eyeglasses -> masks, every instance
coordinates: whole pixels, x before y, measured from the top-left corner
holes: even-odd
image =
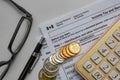
[[[33,20],[32,15],[22,7],[20,6],[12,0],[7,0],[11,3],[19,10],[26,15],[22,16],[18,23],[16,28],[14,32],[12,37],[8,46],[8,50],[9,50],[12,56],[11,57],[8,61],[0,61],[0,70],[1,68],[0,73],[0,80],[2,80],[8,71],[11,65],[11,64],[15,58],[18,53],[19,53],[23,46],[28,36],[31,29],[32,24]]]

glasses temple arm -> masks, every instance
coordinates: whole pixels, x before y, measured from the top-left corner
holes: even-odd
[[[9,61],[1,61],[0,63],[0,67],[9,63]]]
[[[12,3],[20,10],[24,13],[27,15],[25,16],[31,17],[32,15],[22,7],[20,6],[12,0],[8,0]]]

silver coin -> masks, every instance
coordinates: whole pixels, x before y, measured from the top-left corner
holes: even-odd
[[[49,58],[50,63],[54,65],[56,65],[53,60],[53,56],[52,54]]]
[[[44,75],[50,78],[54,77],[58,75],[58,71],[52,72],[46,71],[48,70],[43,69],[42,71],[42,75]]]
[[[54,54],[52,60],[53,58],[53,61],[56,65],[59,64],[56,58],[56,54]]]
[[[60,58],[58,53],[57,53],[53,56],[56,56],[54,58],[57,63],[59,64],[63,62],[65,60],[61,58]]]
[[[55,65],[51,64],[52,63],[48,61],[50,60],[46,60],[46,61],[43,67],[44,68],[48,71],[51,72],[49,71],[53,72],[57,70],[58,70],[59,65]]]
[[[57,58],[62,61],[65,60],[60,54],[59,52],[56,52],[57,55],[58,53]]]

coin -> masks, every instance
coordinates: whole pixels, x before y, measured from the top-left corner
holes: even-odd
[[[58,63],[62,63],[65,59],[62,58],[58,52],[56,52],[55,57],[55,59]]]
[[[59,64],[61,63],[65,60],[62,59],[60,59],[56,56],[58,56],[57,52],[56,55],[55,53],[53,57],[55,61],[58,65]]]
[[[59,64],[56,59],[56,55],[54,53],[52,58],[53,62],[53,63],[55,63],[55,65]]]
[[[49,72],[51,73],[44,71],[46,70],[41,69],[38,75],[39,79],[40,80],[44,80],[49,79],[56,80],[54,79],[58,74],[58,72],[54,73]],[[47,75],[47,73],[48,73],[48,74]]]
[[[74,56],[75,54],[76,53],[71,53],[68,48],[68,47],[67,45],[66,50],[67,54],[71,56],[70,57]]]
[[[66,60],[62,57],[61,56],[57,50],[56,54],[58,54],[57,57],[59,60]]]
[[[68,48],[70,52],[75,54],[79,53],[81,48],[80,47],[79,43],[78,43],[74,41],[75,42],[70,43],[68,47]]]
[[[46,60],[44,64],[43,69],[45,68],[47,71],[52,72],[56,71],[56,68],[57,70],[59,65],[55,65],[51,64],[52,63],[48,61],[50,60]]]
[[[65,60],[61,59],[60,59],[56,56],[58,56],[58,54],[54,54],[53,56],[53,60],[55,64],[59,64],[63,62]]]
[[[59,51],[61,58],[62,56],[65,60],[67,57],[63,55],[63,46],[62,46]]]
[[[68,46],[64,46],[63,49],[63,55],[67,58],[71,57],[72,56],[68,54],[66,50],[66,47]]]
[[[49,62],[54,65],[56,65],[53,60],[52,58],[53,56],[52,54],[49,58]]]

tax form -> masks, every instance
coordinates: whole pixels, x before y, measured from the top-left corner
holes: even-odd
[[[40,24],[40,29],[42,32],[42,33],[46,39],[46,45],[44,46],[43,53],[41,61],[43,61],[49,56],[59,49],[60,47],[73,41],[75,41],[79,42],[81,46],[81,50],[79,54],[74,57],[67,60],[62,64],[61,64],[59,72],[59,76],[58,76],[57,80],[83,80],[83,78],[79,75],[78,74],[74,69],[74,64],[79,57],[97,40],[101,34],[107,30],[107,28],[109,28],[120,15],[120,0],[104,0],[102,1],[89,6],[75,10],[65,15],[59,17],[43,24],[41,26]],[[44,49],[48,49],[48,51],[46,50]]]

